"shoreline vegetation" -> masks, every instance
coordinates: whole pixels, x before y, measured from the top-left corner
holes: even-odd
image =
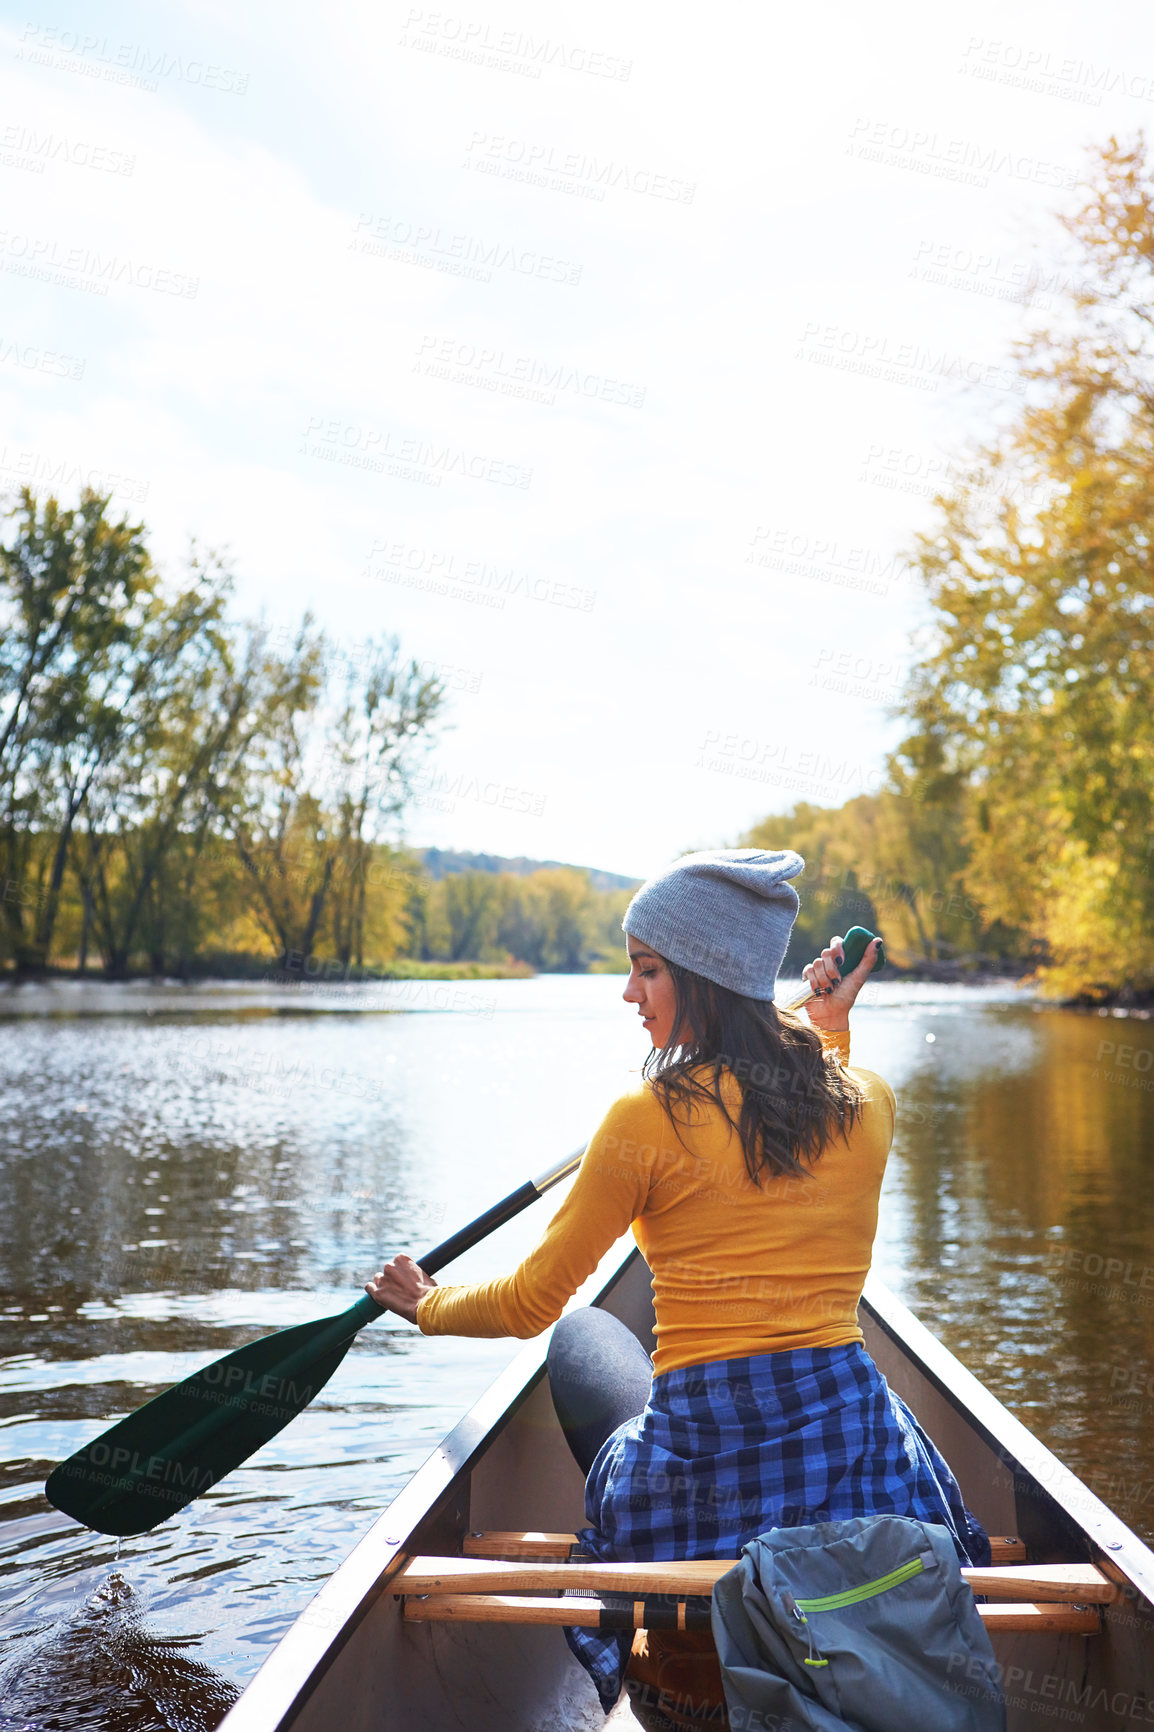
[[[266,957],[238,956],[199,959],[196,966],[184,974],[128,972],[113,979],[97,969],[54,964],[31,975],[11,969],[0,971],[0,988],[40,987],[66,983],[100,986],[151,983],[167,986],[192,986],[248,984],[293,987],[336,988],[406,980],[468,981],[498,979],[535,979],[540,971],[514,959],[506,962],[461,961],[455,962],[423,962],[402,958],[376,969],[318,971],[314,973],[286,970]],[[594,968],[585,972],[603,972]]]
[[[448,787],[430,752],[461,669],[407,658],[395,636],[336,644],[307,615],[291,630],[233,616],[231,574],[219,557],[194,545],[177,575],[154,567],[144,525],[110,516],[110,497],[85,491],[74,509],[23,488],[8,508],[0,549],[0,980],[79,978],[253,978],[280,970],[286,980],[524,978],[536,973],[617,971],[629,879],[564,864],[406,848],[401,839],[411,814],[464,797],[514,812],[539,811],[545,797],[494,782]],[[830,809],[802,801],[752,826],[738,844],[798,850],[807,863],[787,973],[855,923],[883,933],[896,976],[934,980],[1030,979],[1047,1000],[1094,1009],[1154,1005],[1154,558],[1154,175],[1143,133],[1092,151],[1078,207],[1061,216],[1055,294],[1022,296],[1024,331],[1015,347],[1016,405],[984,443],[942,465],[943,488],[904,568],[921,589],[927,618],[908,669],[830,651],[810,684],[874,706],[890,690],[907,731],[871,791]],[[720,770],[742,765],[765,745],[715,735]]]
[[[17,1004],[20,987],[49,987],[55,984],[103,986],[152,983],[164,987],[224,987],[240,984],[339,992],[344,989],[394,982],[419,981],[451,983],[496,980],[531,980],[562,970],[540,970],[513,958],[503,961],[423,961],[402,957],[380,967],[353,971],[321,967],[311,974],[286,970],[260,956],[198,958],[196,966],[184,975],[129,973],[111,979],[100,971],[56,964],[32,974],[0,969],[0,1003]],[[1011,985],[1034,989],[1037,997],[1052,1008],[1148,1020],[1154,1017],[1154,992],[1125,989],[1109,995],[1079,995],[1063,998],[1045,994],[1036,964],[1022,960],[972,957],[937,961],[922,959],[900,964],[887,960],[885,982],[984,988]],[[622,959],[600,958],[585,966],[580,973],[626,977],[629,970]]]
[[[55,964],[33,974],[0,970],[0,987],[41,986],[56,983],[87,983],[95,985],[156,983],[171,987],[240,984],[281,986],[344,987],[408,980],[466,981],[499,979],[528,980],[555,973],[627,976],[629,969],[623,957],[598,959],[578,970],[538,969],[512,958],[502,961],[422,961],[401,957],[375,968],[349,969],[320,964],[309,971],[285,968],[262,957],[246,956],[204,958],[182,975],[141,971],[127,973],[112,980],[100,970]],[[965,961],[917,962],[899,966],[888,961],[884,978],[934,984],[987,986],[1013,983],[1028,986],[1036,984],[1036,976],[1026,963],[1000,965],[995,959]],[[781,978],[788,979],[793,971],[785,968]]]
[[[159,988],[259,987],[335,995],[362,987],[410,982],[449,986],[455,983],[538,979],[544,973],[519,962],[398,963],[394,967],[347,977],[313,978],[288,974],[243,957],[231,973],[222,966],[181,977],[132,973],[111,981],[101,973],[54,966],[36,975],[17,975],[14,971],[0,972],[0,1014],[19,1013],[22,989],[34,991],[59,986],[99,988],[150,985]],[[1138,1020],[1154,1020],[1154,993],[1123,992],[1107,997],[1052,998],[1040,992],[1036,973],[1020,968],[989,968],[956,964],[914,964],[902,968],[887,963],[885,982],[981,989],[1014,986],[1031,989],[1034,1002],[1055,1010]],[[625,980],[628,970],[617,963],[597,963],[582,972],[591,975],[609,974]]]

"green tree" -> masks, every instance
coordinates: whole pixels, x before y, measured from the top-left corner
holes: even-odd
[[[925,785],[906,781],[878,794],[860,796],[833,810],[800,802],[786,815],[766,818],[744,838],[744,845],[795,849],[806,861],[806,871],[794,882],[803,903],[787,955],[787,967],[799,968],[828,943],[830,936],[857,924],[883,932],[894,961],[976,961],[1002,946],[964,885],[968,854],[960,840],[959,791],[955,779],[927,778]]]
[[[498,875],[480,871],[468,871],[449,875],[440,882],[440,897],[448,930],[448,960],[491,960],[497,940],[500,914],[500,880]]]
[[[331,712],[325,748],[329,773],[323,799],[334,821],[332,856],[334,868],[330,884],[331,923],[335,956],[346,965],[363,966],[369,876],[374,853],[393,833],[412,793],[412,776],[445,698],[442,684],[422,673],[417,663],[403,659],[397,639],[367,640],[357,655],[338,653],[332,675],[338,696]]]
[[[578,868],[540,868],[523,874],[477,870],[449,873],[437,882],[424,875],[409,886],[410,953],[427,960],[517,961],[543,971],[579,972],[623,948],[620,921],[629,892],[593,890],[588,873]]]
[[[146,549],[142,525],[108,519],[108,499],[86,489],[76,510],[63,510],[54,497],[40,504],[26,488],[5,515],[12,527],[0,548],[0,873],[4,878],[3,944],[22,972],[45,967],[57,921],[74,826],[95,781],[118,751],[125,732],[124,708],[137,700],[150,672],[140,647],[146,624],[156,609],[157,576]]]
[[[373,850],[396,824],[409,796],[415,764],[444,698],[441,687],[402,658],[396,640],[371,641],[356,662],[335,654],[307,620],[293,649],[281,662],[268,661],[261,725],[252,731],[220,801],[222,821],[250,875],[261,924],[285,960],[311,958],[323,943],[346,966],[363,964],[368,882]]]
[[[95,946],[109,975],[122,976],[143,957],[154,970],[191,967],[195,956],[233,942],[249,948],[270,938],[283,954],[324,946],[346,965],[363,963],[367,943],[391,955],[406,936],[408,890],[387,863],[388,837],[409,798],[411,771],[442,701],[440,688],[403,659],[395,639],[370,640],[358,660],[334,655],[306,618],[288,654],[273,653],[267,631],[230,618],[231,578],[219,559],[196,550],[178,581],[163,581],[149,557],[143,526],[110,519],[107,499],[86,491],[74,511],[24,491],[9,512],[0,547],[0,951],[25,972],[47,966],[61,926],[82,967]]]
[[[579,972],[585,967],[589,954],[596,903],[587,873],[573,868],[546,868],[533,873],[530,880],[542,901],[546,934],[542,966],[548,969],[563,972]]]
[[[85,797],[86,829],[76,869],[108,975],[124,976],[137,949],[145,948],[154,969],[163,969],[170,912],[196,895],[195,863],[211,823],[216,785],[228,761],[261,725],[252,690],[259,661],[259,641],[229,629],[224,616],[232,582],[215,557],[201,558],[194,551],[185,582],[170,596],[155,592],[135,646],[141,675],[123,696],[116,747],[91,780]]]

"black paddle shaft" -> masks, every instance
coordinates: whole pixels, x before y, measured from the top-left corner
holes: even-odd
[[[542,1194],[533,1181],[527,1181],[468,1225],[453,1234],[417,1260],[422,1270],[429,1276],[433,1276],[459,1256],[482,1241],[491,1233],[521,1212]]]

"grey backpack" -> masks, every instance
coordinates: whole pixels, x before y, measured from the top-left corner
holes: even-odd
[[[953,1541],[945,1527],[896,1516],[873,1516],[804,1527],[772,1529],[746,1545],[738,1562],[714,1587],[712,1620],[732,1727],[804,1732],[1005,1732],[1005,1710],[997,1663],[969,1587],[961,1577]]]

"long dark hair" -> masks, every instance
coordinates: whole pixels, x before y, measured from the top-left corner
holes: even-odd
[[[780,1012],[772,1002],[745,997],[663,958],[675,985],[675,1032],[690,1031],[686,1041],[650,1052],[642,1071],[676,1128],[679,1111],[685,1124],[692,1123],[695,1107],[714,1102],[739,1137],[751,1179],[803,1174],[803,1161],[814,1162],[836,1135],[846,1136],[861,1113],[863,1098],[858,1084],[824,1050],[817,1033],[795,1016]],[[723,1094],[722,1079],[727,1071],[741,1088],[741,1107],[736,1120]]]

